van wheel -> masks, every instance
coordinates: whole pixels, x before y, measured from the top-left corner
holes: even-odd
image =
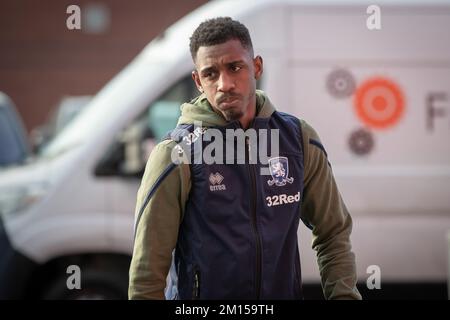
[[[123,280],[123,275],[118,273],[112,273],[107,271],[91,270],[83,270],[81,277],[81,289],[68,289],[67,284],[67,277],[62,277],[56,280],[51,284],[44,291],[41,298],[45,300],[120,300],[127,299],[128,282]]]

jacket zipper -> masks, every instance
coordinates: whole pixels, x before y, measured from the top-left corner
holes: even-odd
[[[198,269],[194,269],[194,276],[193,293],[193,300],[195,300],[199,299],[200,295],[200,276],[199,271]]]
[[[256,221],[257,217],[256,216],[256,181],[254,169],[253,165],[249,163],[250,161],[250,146],[249,141],[247,136],[246,139],[246,161],[248,161],[247,165],[250,177],[251,183],[251,195],[252,199],[251,210],[251,215],[253,231],[256,241],[256,281],[255,283],[256,299],[260,299],[261,279],[261,240]]]

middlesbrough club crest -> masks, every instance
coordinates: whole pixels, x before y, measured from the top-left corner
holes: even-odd
[[[283,186],[287,183],[293,184],[294,178],[288,177],[289,171],[289,166],[287,157],[277,157],[269,159],[269,168],[272,178],[271,180],[267,181],[268,185],[273,187],[274,183],[277,186]]]

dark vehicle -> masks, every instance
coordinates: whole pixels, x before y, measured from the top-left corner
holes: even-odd
[[[1,167],[23,163],[30,154],[30,149],[25,129],[20,117],[16,111],[13,103],[9,97],[0,91],[0,167]]]

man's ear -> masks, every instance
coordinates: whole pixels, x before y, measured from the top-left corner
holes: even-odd
[[[262,57],[258,55],[253,59],[255,75],[254,73],[254,76],[257,81],[261,76],[263,72],[263,61]]]
[[[197,88],[201,93],[203,93],[203,89],[201,85],[200,79],[197,71],[195,70],[191,72],[192,77],[193,81],[194,81]]]

